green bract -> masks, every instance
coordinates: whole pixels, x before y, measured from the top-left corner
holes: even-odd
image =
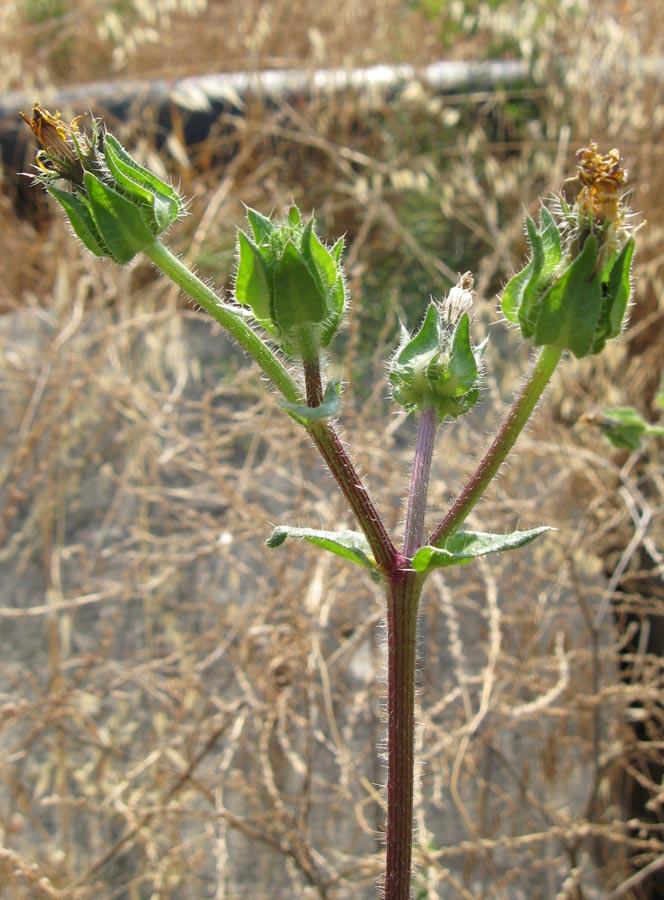
[[[536,346],[550,345],[561,350],[569,350],[578,358],[601,352],[608,339],[618,336],[621,332],[631,291],[631,267],[635,241],[622,232],[622,241],[613,224],[588,221],[580,234],[572,232],[564,242],[559,224],[548,209],[541,207],[539,228],[530,217],[525,221],[531,255],[526,267],[507,284],[502,295],[502,310],[507,319],[520,327],[523,337],[532,340]],[[567,225],[573,220],[569,210],[563,208],[563,223]]]
[[[455,418],[469,410],[478,400],[484,343],[478,347],[473,347],[470,340],[470,322],[466,310],[471,301],[471,292],[460,283],[442,304],[431,302],[420,330],[412,337],[403,326],[401,341],[390,363],[389,374],[394,400],[410,413],[433,407],[439,422],[447,416]]]
[[[340,238],[331,249],[326,248],[315,233],[313,219],[303,224],[299,211],[293,206],[286,220],[275,223],[254,210],[248,208],[247,216],[252,235],[240,231],[238,235],[238,264],[234,294],[239,303],[250,308],[255,318],[275,339],[283,352],[294,358],[304,360],[315,359],[320,349],[328,345],[341,323],[347,298],[345,281],[340,261],[344,241]]]
[[[115,187],[141,211],[142,217],[154,237],[165,232],[183,211],[182,199],[174,189],[151,172],[134,161],[110,132],[104,136],[104,156]]]

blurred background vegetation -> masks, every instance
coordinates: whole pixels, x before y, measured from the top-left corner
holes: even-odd
[[[564,900],[664,897],[662,666],[662,452],[653,440],[637,452],[616,451],[603,439],[597,412],[607,406],[634,405],[651,422],[662,365],[663,39],[656,0],[465,0],[307,2],[303,0],[5,0],[0,18],[0,94],[57,107],[58,92],[81,84],[179,78],[212,73],[519,58],[528,72],[522,84],[436,95],[415,78],[393,97],[363,90],[270,102],[258,95],[224,113],[200,143],[185,143],[186,108],[175,113],[168,133],[145,105],[108,128],[187,194],[190,215],[173,230],[172,245],[222,290],[229,290],[243,203],[267,213],[295,203],[315,214],[330,241],[345,233],[353,309],[330,362],[346,380],[341,424],[391,526],[398,528],[413,425],[390,412],[383,373],[400,319],[414,327],[431,295],[442,296],[460,270],[475,272],[477,335],[489,333],[488,382],[482,411],[443,433],[430,496],[436,517],[455,494],[529,356],[500,321],[495,296],[524,255],[523,217],[574,173],[574,151],[594,138],[604,151],[618,145],[630,171],[631,205],[648,224],[639,235],[635,304],[628,333],[599,359],[565,363],[519,452],[477,515],[476,525],[509,528],[554,523],[560,530],[533,549],[432,582],[422,610],[421,730],[416,897]],[[30,162],[30,135],[25,157],[3,161],[0,203],[0,491],[0,898],[370,898],[381,870],[381,797],[382,597],[359,575],[300,548],[269,552],[262,546],[272,521],[334,528],[354,525],[312,452],[236,350],[141,261],[123,271],[83,254],[56,211],[14,174]]]

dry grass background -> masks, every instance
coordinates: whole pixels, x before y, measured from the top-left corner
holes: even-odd
[[[662,365],[662,81],[643,64],[664,54],[655,3],[458,2],[445,4],[260,2],[17,2],[2,7],[3,88],[28,91],[100,78],[171,75],[272,66],[345,65],[518,54],[531,61],[536,85],[510,92],[434,97],[413,85],[397,105],[367,96],[249,110],[218,143],[160,161],[186,187],[192,215],[172,235],[176,248],[222,286],[232,268],[233,228],[242,221],[242,201],[266,212],[296,202],[314,209],[327,236],[345,233],[354,307],[333,362],[349,378],[341,424],[391,526],[398,527],[413,430],[386,408],[383,366],[399,315],[414,325],[429,294],[444,292],[447,273],[470,267],[477,273],[478,329],[491,329],[490,381],[482,411],[443,434],[432,485],[433,519],[455,492],[528,355],[499,325],[493,297],[524,251],[521,216],[572,171],[574,149],[591,138],[621,148],[632,172],[633,204],[649,221],[641,237],[634,327],[603,359],[566,364],[516,457],[475,519],[495,528],[555,523],[560,530],[531,549],[432,581],[423,609],[416,897],[569,900],[655,897],[663,875],[661,650],[654,644],[662,611],[662,481],[658,447],[628,456],[612,450],[582,415],[606,404],[633,403],[647,415]],[[370,898],[381,869],[382,646],[380,592],[349,567],[301,548],[268,552],[263,545],[271,521],[342,527],[354,524],[313,453],[243,359],[142,262],[122,271],[86,256],[46,208],[20,218],[7,193],[0,200],[1,281],[0,464],[3,504],[0,552],[0,897],[5,898]],[[140,121],[122,134],[155,160]]]

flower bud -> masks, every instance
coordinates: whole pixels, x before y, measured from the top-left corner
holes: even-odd
[[[345,279],[340,260],[344,242],[340,238],[331,249],[326,248],[314,231],[314,223],[311,219],[304,225],[297,207],[292,207],[286,220],[275,223],[254,210],[248,209],[247,216],[252,234],[238,232],[238,263],[235,285],[235,296],[239,303],[250,308],[255,318],[274,338],[284,353],[300,360],[314,360],[321,348],[327,346],[340,326],[347,298]]]
[[[167,229],[183,210],[182,200],[174,189],[133,160],[112,134],[102,133],[100,120],[93,119],[91,134],[79,128],[80,115],[67,125],[58,114],[52,115],[36,103],[31,120],[21,114],[41,145],[36,161],[38,171],[35,178],[63,207],[75,232],[89,250],[99,257],[108,257],[119,263],[126,263]]]
[[[483,355],[486,341],[474,348],[470,340],[470,323],[467,311],[472,303],[472,276],[467,272],[441,303],[431,302],[419,331],[413,336],[402,326],[401,341],[389,365],[389,376],[394,400],[410,413],[433,407],[439,422],[448,416],[455,418],[469,410],[478,400]]]
[[[504,315],[511,322],[519,325],[524,338],[532,339],[536,346],[548,345],[569,350],[578,358],[601,352],[607,340],[620,334],[631,292],[631,268],[634,249],[634,239],[627,224],[628,212],[619,192],[628,175],[621,164],[619,151],[614,150],[602,157],[598,152],[595,143],[577,153],[579,194],[571,207],[562,196],[558,198],[552,212],[542,205],[538,227],[530,217],[525,222],[531,254],[526,267],[505,286],[501,302]]]

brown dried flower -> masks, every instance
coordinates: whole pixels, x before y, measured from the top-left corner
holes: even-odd
[[[627,178],[627,170],[623,167],[618,149],[611,149],[608,154],[600,155],[596,142],[591,142],[589,146],[581,149],[577,153],[578,166],[577,177],[582,186],[577,201],[579,209],[589,214],[597,221],[604,221],[616,224],[620,216],[620,208],[621,192]]]
[[[31,129],[42,148],[37,154],[36,163],[42,171],[79,185],[83,185],[84,175],[84,168],[81,158],[81,140],[85,136],[78,130],[78,123],[85,115],[78,115],[70,124],[63,121],[59,112],[54,115],[35,102],[31,119],[21,112],[21,116]]]

